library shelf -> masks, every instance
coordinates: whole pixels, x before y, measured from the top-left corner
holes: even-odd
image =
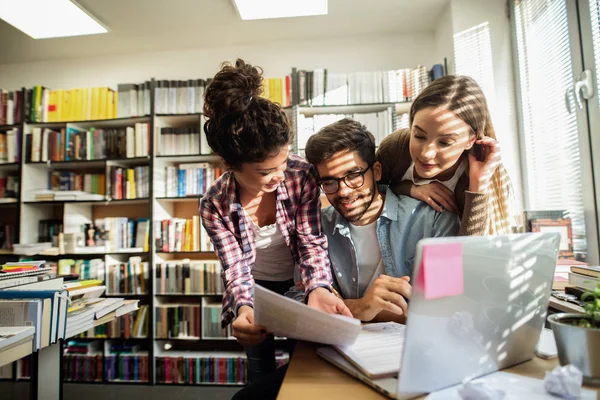
[[[115,126],[118,127],[141,122],[147,122],[152,118],[148,114],[147,116],[131,117],[125,117],[108,119],[69,121],[38,122],[26,122],[27,125],[32,127],[49,128],[66,126],[67,124],[74,125],[91,125],[101,127],[111,127]]]
[[[187,202],[194,202],[198,201],[203,198],[203,195],[193,195],[195,196],[167,197],[157,197],[156,200],[163,203],[168,203]]]
[[[83,337],[81,338],[77,337],[73,337],[66,340],[66,344],[70,341],[92,342],[95,341],[118,341],[123,342],[121,341],[138,342],[146,342],[152,340],[148,337],[144,338],[137,338],[109,337],[96,338],[92,337]]]
[[[115,298],[134,299],[145,299],[149,297],[151,295],[147,294],[119,294],[112,293],[108,294],[105,294],[100,297],[111,298]]]
[[[11,124],[7,125],[0,125],[0,131],[9,130],[15,128],[19,128],[20,126],[20,124]]]
[[[199,297],[220,297],[224,294],[220,293],[158,293],[153,296],[162,298],[169,297],[186,297],[190,298]]]
[[[141,204],[149,202],[150,198],[124,199],[120,199],[118,200],[108,198],[104,200],[62,200],[40,201],[26,201],[22,204],[31,205],[51,205],[58,204],[56,205],[73,203],[78,204],[85,204],[103,206],[117,205],[130,204]]]
[[[204,162],[214,162],[219,160],[219,156],[212,154],[186,154],[184,155],[157,155],[156,158],[157,161],[173,163],[181,163]]]
[[[139,156],[141,157],[118,158],[107,158],[91,160],[76,160],[54,161],[49,160],[45,161],[25,162],[25,165],[38,166],[47,166],[48,168],[65,169],[81,169],[104,168],[107,164],[111,165],[113,164],[117,166],[120,165],[132,166],[137,165],[144,165],[150,163],[150,156]]]
[[[0,170],[3,171],[16,171],[19,169],[20,163],[18,162],[9,162],[11,163],[6,162],[4,163],[0,163]]]
[[[0,207],[4,207],[11,206],[19,205],[18,199],[14,198],[1,198],[0,201]]]

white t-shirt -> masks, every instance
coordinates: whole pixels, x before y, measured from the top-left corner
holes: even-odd
[[[256,256],[255,263],[252,269],[252,274],[255,280],[278,281],[285,281],[293,278],[294,266],[294,260],[282,234],[276,223],[271,225],[260,227],[248,217],[251,222],[251,226],[254,236],[256,252]]]
[[[454,192],[459,179],[466,170],[468,166],[468,161],[465,159],[463,159],[454,174],[450,179],[445,181],[441,181],[437,179],[416,179],[414,175],[414,161],[410,166],[404,175],[402,179],[404,181],[412,181],[416,186],[425,185],[435,181],[439,182],[445,186],[453,192]]]
[[[359,274],[359,294],[361,298],[371,285],[372,285],[379,275],[384,273],[384,269],[381,252],[377,237],[377,220],[369,225],[361,226],[350,224],[350,232],[356,255]]]

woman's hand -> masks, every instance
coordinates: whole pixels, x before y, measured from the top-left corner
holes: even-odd
[[[489,137],[485,137],[474,142],[483,147],[484,161],[478,161],[472,151],[469,152],[469,176],[470,180],[469,187],[469,191],[483,193],[487,192],[490,186],[491,180],[494,173],[501,164],[500,146],[498,141]]]
[[[238,311],[238,315],[232,324],[232,333],[239,343],[245,346],[256,345],[264,341],[267,333],[265,328],[254,324],[254,309],[248,306],[241,306]]]
[[[311,291],[308,296],[308,304],[309,306],[327,313],[334,314],[341,314],[352,318],[353,317],[350,311],[343,301],[325,288],[320,287]]]
[[[435,210],[441,213],[444,209],[454,213],[458,213],[454,193],[444,185],[438,182],[433,182],[425,185],[412,185],[410,192],[410,197],[424,201]]]

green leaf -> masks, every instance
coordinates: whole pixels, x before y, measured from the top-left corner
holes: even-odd
[[[587,303],[584,307],[585,312],[588,313],[593,313],[596,309],[595,305],[592,303]]]
[[[582,294],[580,299],[583,301],[588,301],[588,298],[594,298],[595,300],[596,296],[591,292],[587,291]]]
[[[594,311],[592,314],[592,318],[593,318],[595,322],[600,322],[600,311]]]
[[[587,328],[591,328],[591,324],[589,320],[583,319],[581,319],[578,325],[581,327]]]
[[[600,297],[600,284],[594,289],[593,293],[597,298]]]

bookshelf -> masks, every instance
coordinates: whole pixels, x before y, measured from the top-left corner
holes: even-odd
[[[192,105],[174,107],[179,114],[157,112],[157,102],[162,102],[159,109],[171,111],[164,89],[174,90],[173,81],[168,85],[152,80],[136,86],[129,94],[139,103],[126,109],[128,117],[104,119],[71,118],[60,122],[29,122],[24,111],[20,123],[0,126],[0,135],[17,132],[20,145],[17,161],[0,163],[0,177],[11,175],[18,178],[20,184],[12,202],[0,202],[0,226],[13,224],[15,241],[21,244],[38,243],[40,223],[60,221],[64,235],[74,235],[76,243],[84,226],[121,218],[128,230],[131,221],[137,229],[146,220],[146,243],[140,248],[136,239],[127,246],[97,248],[84,245],[71,247],[58,255],[36,255],[32,257],[58,263],[74,259],[74,268],[101,268],[96,274],[112,285],[105,296],[139,300],[145,314],[136,325],[137,314],[112,323],[105,331],[88,332],[74,340],[86,353],[71,353],[66,349],[65,382],[160,385],[242,385],[245,378],[244,349],[220,325],[221,282],[217,259],[198,217],[199,203],[210,184],[220,175],[219,158],[211,154],[203,133],[205,118],[201,112],[185,113],[186,110],[202,111],[202,98],[196,97]],[[303,155],[303,142],[318,128],[314,121],[334,115],[333,120],[353,115],[371,128],[365,119],[371,114],[382,132],[389,133],[397,128],[397,119],[409,111],[412,96],[360,96],[347,92],[346,101],[314,94],[338,85],[358,84],[358,78],[330,75],[327,81],[312,80],[311,88],[305,81],[303,102],[293,95],[293,90],[300,92],[297,71],[286,77],[286,94],[274,81],[268,90],[282,100],[295,132],[293,152]],[[222,360],[219,367],[238,369],[232,383],[213,376],[190,377],[182,369],[177,377],[166,372],[175,366],[203,370],[209,367],[210,360]],[[36,195],[36,191],[47,189],[53,182],[61,188],[82,185],[92,189],[100,198],[47,199]],[[29,360],[22,360],[13,367],[13,379],[28,379]],[[126,284],[120,273],[140,263],[145,265],[143,288],[140,280],[134,281],[142,269],[131,269],[132,274]],[[83,363],[96,372],[87,376],[74,376],[74,363]],[[0,248],[0,260],[15,260],[19,258],[12,250]],[[164,333],[164,321],[178,321],[181,330]],[[313,119],[313,132],[303,132],[302,121]],[[136,365],[143,369],[141,376],[124,374]],[[21,104],[28,105],[27,89],[20,90]],[[286,341],[277,339],[277,348],[289,350]],[[205,82],[198,80],[194,82],[202,93]],[[360,104],[351,104],[353,98],[361,100]],[[125,148],[110,145],[119,141]],[[131,139],[135,145],[126,146]]]

